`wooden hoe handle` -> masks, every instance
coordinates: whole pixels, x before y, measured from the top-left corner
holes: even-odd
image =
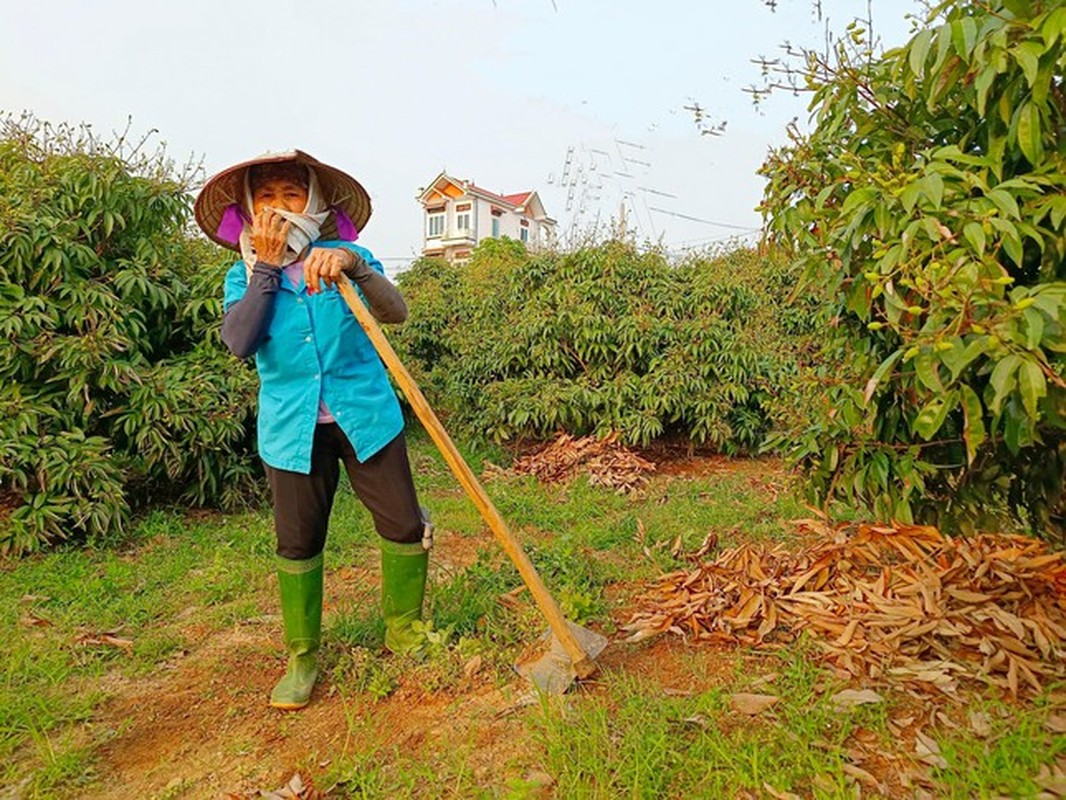
[[[516,568],[555,635],[569,655],[576,675],[582,679],[596,672],[597,666],[575,639],[558,605],[545,586],[531,561],[510,530],[470,468],[462,457],[414,380],[397,356],[375,320],[358,295],[346,276],[342,276],[336,285],[364,331],[370,339],[379,355],[400,386],[419,419],[435,443],[447,463]]]

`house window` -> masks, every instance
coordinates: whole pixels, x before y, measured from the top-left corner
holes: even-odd
[[[456,228],[460,233],[469,231],[471,227],[471,212],[472,204],[468,202],[455,205],[456,217]]]
[[[499,217],[493,216],[491,223],[492,232],[491,233],[492,237],[500,237],[500,221]]]
[[[431,213],[427,215],[427,234],[429,238],[436,238],[442,236],[444,229],[445,217],[444,213],[439,212],[437,213]]]
[[[520,239],[523,243],[527,243],[529,239],[529,229],[525,227],[520,228]]]

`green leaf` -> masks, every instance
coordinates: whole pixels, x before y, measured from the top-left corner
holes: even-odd
[[[952,381],[957,380],[959,376],[970,363],[987,349],[988,343],[988,337],[983,335],[975,336],[964,346],[960,346],[962,339],[952,340],[957,345],[940,353],[941,360],[951,371]]]
[[[957,53],[963,60],[968,60],[974,46],[977,35],[977,24],[973,17],[967,16],[952,23],[953,42]]]
[[[929,348],[925,348],[915,357],[914,361],[917,375],[922,384],[934,392],[941,393],[945,390],[936,370],[936,364],[933,359],[932,353]]]
[[[964,423],[963,436],[967,452],[967,463],[972,464],[979,446],[986,440],[987,436],[983,418],[983,409],[980,399],[976,393],[969,385],[963,384],[960,388],[964,417]]]
[[[1033,431],[1032,420],[1021,409],[1013,399],[1006,404],[1004,411],[1003,439],[1012,454],[1017,455],[1023,447],[1030,446],[1033,442]]]
[[[1023,249],[1019,238],[1007,236],[1003,241],[1003,247],[1008,256],[1019,267],[1023,266]]]
[[[868,381],[865,387],[863,398],[864,405],[868,405],[877,387],[881,381],[902,355],[904,351],[902,349],[898,349],[883,361]]]
[[[948,145],[937,149],[933,151],[932,156],[935,160],[977,166],[987,167],[989,164],[987,157],[980,156],[969,153],[964,153],[959,149],[958,145]]]
[[[1023,250],[1020,236],[1015,225],[1004,219],[997,217],[992,217],[989,221],[992,225],[1003,233],[1002,244],[1003,249],[1007,254],[1018,266],[1022,266]]]
[[[975,222],[965,224],[963,232],[964,236],[979,256],[983,256],[985,251],[986,243],[986,238],[982,224]]]
[[[1021,42],[1013,48],[1012,53],[1024,73],[1027,83],[1030,88],[1036,83],[1039,67],[1039,61],[1044,49],[1040,43],[1030,40]]]
[[[875,187],[863,187],[849,193],[841,207],[841,214],[848,214],[854,211],[858,207],[868,202],[875,197],[880,191]]]
[[[958,394],[953,391],[942,398],[935,398],[922,408],[915,419],[912,428],[913,432],[922,437],[925,441],[929,441],[939,430],[943,424],[949,412],[958,404]]]
[[[885,254],[878,262],[878,271],[884,275],[890,274],[895,268],[899,260],[901,252],[901,245],[895,243],[887,250]]]
[[[990,137],[988,148],[990,168],[997,179],[1001,179],[1003,174],[1004,160],[1008,138],[1004,135],[997,135],[993,133]]]
[[[932,203],[935,209],[941,208],[944,190],[944,183],[943,179],[939,174],[934,172],[927,175],[920,180],[922,192]]]
[[[993,84],[997,76],[997,71],[994,65],[989,65],[979,72],[974,81],[974,86],[976,93],[977,108],[978,114],[982,117],[986,116],[987,100],[989,91]]]
[[[935,32],[935,39],[937,50],[937,54],[930,72],[934,73],[938,73],[944,65],[952,44],[952,33],[950,24],[946,23],[938,27]]]
[[[932,39],[933,31],[929,28],[924,28],[914,37],[909,46],[908,62],[911,70],[916,76],[922,76],[925,61],[929,51]]]
[[[1031,0],[1003,0],[1003,4],[1010,12],[1015,17],[1025,17],[1031,15]]]
[[[820,210],[823,208],[826,201],[832,194],[836,188],[833,184],[829,184],[820,191],[816,197],[814,205],[816,209]]]
[[[1027,339],[1026,344],[1029,350],[1034,350],[1038,348],[1042,339],[1045,326],[1044,315],[1034,307],[1029,307],[1024,310],[1023,317],[1025,321],[1027,333]]]
[[[1037,416],[1037,409],[1040,399],[1046,396],[1047,392],[1046,381],[1043,371],[1038,363],[1027,359],[1018,369],[1018,384],[1025,410],[1029,417],[1035,420]]]
[[[899,194],[899,199],[905,210],[909,215],[911,213],[921,193],[922,189],[921,181],[919,180],[907,184]]]
[[[1045,42],[1045,46],[1049,48],[1053,47],[1066,29],[1066,7],[1059,7],[1049,13],[1041,26],[1041,34]]]
[[[1001,413],[1002,404],[1007,395],[1016,387],[1016,373],[1022,362],[1021,358],[1015,354],[1010,354],[999,361],[993,371],[990,380],[990,386],[994,392],[992,401],[988,404],[990,411],[997,416]]]
[[[1043,159],[1043,147],[1041,131],[1041,122],[1039,110],[1034,103],[1026,101],[1019,111],[1017,133],[1017,138],[1020,149],[1031,165],[1038,165]]]
[[[1061,196],[1057,196],[1051,199],[1051,219],[1053,228],[1060,228],[1066,216],[1066,197]]]
[[[1019,208],[1015,199],[1010,193],[1002,189],[994,189],[986,193],[986,197],[990,200],[1005,214],[1015,219],[1020,219],[1020,214]]]

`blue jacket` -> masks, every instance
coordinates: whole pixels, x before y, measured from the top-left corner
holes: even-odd
[[[360,462],[368,459],[403,431],[402,411],[379,356],[335,287],[309,296],[302,276],[295,287],[283,274],[267,336],[256,353],[256,365],[261,382],[258,418],[258,447],[263,461],[273,468],[309,474],[313,441],[320,396],[351,443]],[[225,277],[224,306],[227,310],[244,296],[248,284],[243,259],[232,266]],[[384,275],[384,269],[368,250],[347,241],[318,241],[312,247],[348,247],[363,257],[369,266]]]

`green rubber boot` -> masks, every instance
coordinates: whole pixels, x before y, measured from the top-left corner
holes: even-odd
[[[421,619],[428,565],[428,552],[421,542],[406,544],[380,538],[382,571],[382,609],[386,628],[385,637],[385,648],[397,654],[405,654],[415,651],[424,641],[424,634],[415,629],[413,624]]]
[[[291,560],[278,557],[277,568],[284,624],[285,641],[289,654],[287,672],[271,693],[270,705],[278,709],[293,710],[301,708],[308,704],[318,672],[316,657],[320,644],[323,589],[323,554],[307,560]]]

